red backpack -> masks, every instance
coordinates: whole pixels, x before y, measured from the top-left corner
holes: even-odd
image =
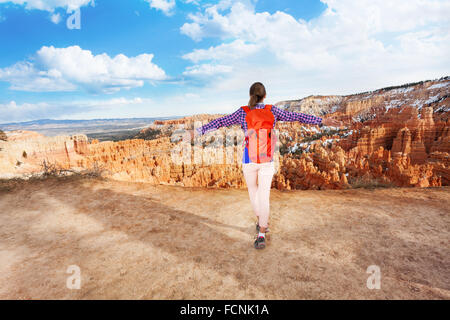
[[[276,143],[276,135],[272,132],[275,119],[271,109],[273,105],[265,105],[264,109],[251,109],[247,106],[242,107],[246,114],[247,132],[248,134],[245,138],[246,147],[247,147],[250,160],[254,163],[263,163],[272,161]]]

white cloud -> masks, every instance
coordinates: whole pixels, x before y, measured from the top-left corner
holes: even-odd
[[[450,9],[450,3],[445,0],[404,0],[396,1],[374,0],[362,0],[358,1],[344,0],[320,0],[328,5],[327,16],[336,18],[334,20],[343,26],[358,26],[368,33],[373,34],[381,32],[397,32],[406,31],[432,23],[436,23],[448,22],[448,16]]]
[[[321,0],[329,7],[318,17],[307,22],[280,11],[271,14],[267,12],[255,12],[254,6],[244,1],[221,1],[217,5],[206,7],[199,13],[189,15],[189,22],[180,27],[180,32],[197,41],[207,38],[222,39],[224,43],[210,48],[199,48],[183,55],[184,59],[197,63],[204,61],[232,67],[233,71],[227,74],[219,81],[208,81],[200,95],[208,96],[205,100],[222,95],[226,99],[246,99],[248,87],[254,81],[264,80],[269,88],[269,96],[274,99],[297,98],[311,94],[341,94],[373,89],[384,86],[425,79],[436,78],[450,73],[450,18],[450,2],[434,0],[389,1],[381,0]],[[199,69],[199,65],[193,65],[193,70]],[[237,92],[237,87],[241,90],[244,94]]]
[[[12,3],[20,5],[25,5],[25,9],[34,9],[47,11],[52,12],[57,8],[63,8],[68,10],[66,11],[71,11],[81,8],[79,7],[90,5],[88,4],[94,5],[94,0],[0,0],[0,3]]]
[[[185,23],[181,28],[181,32],[196,40],[208,37],[231,37],[247,38],[255,41],[270,38],[274,33],[283,38],[288,37],[291,41],[301,38],[307,38],[315,33],[348,31],[352,34],[356,33],[373,34],[384,32],[398,32],[410,30],[416,27],[424,26],[430,23],[442,23],[448,22],[448,16],[450,9],[450,3],[445,0],[402,0],[396,1],[374,0],[320,0],[329,6],[326,11],[318,18],[308,22],[301,19],[297,20],[290,15],[280,11],[270,14],[266,12],[254,13],[254,7],[246,1],[221,1],[216,5],[208,7],[203,12],[189,15],[191,23]],[[297,33],[298,37],[291,37]],[[229,12],[222,15],[221,12]],[[350,35],[346,38],[351,39]]]
[[[123,97],[119,97],[121,98],[114,98],[106,100],[96,100],[80,102],[77,102],[77,104],[81,104],[82,106],[97,107],[116,107],[114,108],[130,105],[140,104],[145,103],[149,103],[153,101],[147,98],[136,97],[131,99],[130,99]]]
[[[211,47],[208,49],[197,49],[187,54],[183,55],[183,59],[189,60],[195,63],[205,60],[221,60],[232,61],[237,59],[242,58],[256,52],[260,47],[258,44],[247,43],[240,39],[238,39],[230,43],[225,43],[215,47]]]
[[[163,11],[166,15],[172,15],[173,13],[172,9],[173,10],[175,6],[175,0],[144,0],[149,3],[150,7],[156,9]]]
[[[41,10],[51,12],[50,19],[54,24],[58,24],[61,22],[62,18],[61,14],[54,11],[60,8],[65,10],[70,13],[84,6],[90,5],[93,6],[95,5],[95,0],[0,0],[0,4],[3,3],[11,3],[25,6],[25,9],[30,10]],[[1,17],[0,20],[1,23]]]
[[[0,123],[7,123],[19,121],[27,121],[50,118],[54,119],[61,118],[85,118],[78,115],[84,115],[91,114],[91,117],[102,116],[106,118],[113,116],[127,117],[125,116],[130,113],[130,108],[135,108],[139,110],[146,108],[152,104],[152,99],[138,97],[131,98],[120,97],[106,100],[84,100],[76,101],[54,102],[25,103],[17,104],[14,100],[4,104],[0,104]]]
[[[206,64],[200,64],[202,65],[197,65],[189,67],[183,72],[183,75],[197,77],[211,76],[225,73],[229,73],[232,72],[232,67],[224,65]]]
[[[189,4],[198,5],[201,3],[197,0],[182,0],[183,2]]]
[[[0,81],[6,81],[10,83],[10,88],[14,90],[29,91],[39,92],[40,91],[74,91],[77,87],[73,84],[62,78],[61,73],[56,70],[39,70],[30,62],[19,62],[14,65],[6,68],[0,69]]]
[[[88,5],[95,6],[95,0],[0,0],[0,4],[3,3],[10,3],[19,5],[23,5],[27,10],[41,10],[51,12],[53,13],[56,9],[60,8],[65,9],[68,13]],[[163,11],[167,15],[172,15],[176,4],[174,0],[145,0],[149,5],[152,8]],[[61,18],[54,15],[51,16],[51,21],[57,24]],[[185,0],[185,2],[194,4],[198,2]]]
[[[37,114],[45,113],[49,111],[49,105],[46,103],[37,103],[35,104],[25,103],[21,105],[17,105],[15,101],[10,102],[5,104],[0,104],[0,123],[3,123],[19,121],[25,121],[35,119],[33,116]]]
[[[58,13],[54,13],[56,14],[52,14],[50,18],[51,20],[54,24],[59,24],[61,22],[62,18],[60,14]]]
[[[108,93],[120,90],[143,86],[144,81],[157,80],[163,80],[167,78],[164,71],[152,62],[153,54],[142,54],[135,57],[130,57],[120,54],[114,57],[110,57],[105,53],[94,56],[91,51],[82,49],[78,46],[63,48],[48,47],[44,46],[37,53],[33,61],[19,62],[9,67],[0,69],[0,80],[9,82],[13,90],[34,91],[73,91],[81,87],[90,92],[104,92]]]

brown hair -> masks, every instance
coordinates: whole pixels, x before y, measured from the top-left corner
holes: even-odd
[[[254,108],[256,104],[260,102],[264,99],[266,95],[266,91],[264,85],[259,82],[255,82],[250,88],[250,99],[248,105],[250,108]]]

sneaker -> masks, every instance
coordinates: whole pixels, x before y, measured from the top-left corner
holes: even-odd
[[[259,236],[261,237],[259,237],[255,240],[254,245],[255,249],[264,249],[266,245],[265,241],[265,237]]]

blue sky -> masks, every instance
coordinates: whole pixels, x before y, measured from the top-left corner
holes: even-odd
[[[450,2],[437,0],[401,0],[390,2],[379,0],[276,0],[218,0],[214,1],[188,0],[0,0],[0,123],[48,118],[59,119],[80,119],[130,117],[146,117],[231,112],[248,101],[248,88],[255,80],[264,82],[268,91],[268,103],[286,99],[296,99],[312,94],[347,94],[402,83],[437,78],[449,74]],[[81,29],[68,29],[66,21],[78,9],[80,13]]]

